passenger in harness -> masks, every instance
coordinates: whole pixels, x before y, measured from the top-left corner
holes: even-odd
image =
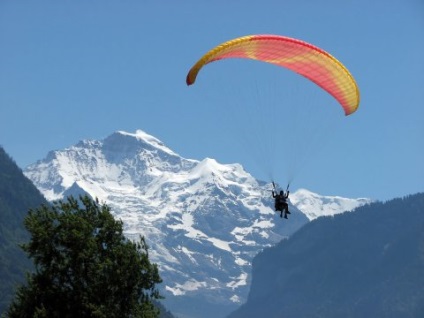
[[[273,189],[272,191],[272,195],[275,200],[275,211],[280,211],[280,216],[282,219],[283,215],[283,211],[284,213],[284,218],[287,219],[288,219],[287,215],[290,214],[291,214],[288,209],[288,205],[287,201],[289,194],[289,189],[285,194],[283,190],[282,189],[278,195]]]

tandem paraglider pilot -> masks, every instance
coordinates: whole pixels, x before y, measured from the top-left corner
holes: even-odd
[[[287,200],[289,195],[289,191],[287,190],[286,194],[282,189],[278,194],[272,190],[272,195],[275,200],[275,211],[280,211],[280,216],[282,219],[283,215],[283,211],[284,213],[284,218],[287,219],[288,219],[287,215],[290,214],[291,214],[288,209],[288,205]]]

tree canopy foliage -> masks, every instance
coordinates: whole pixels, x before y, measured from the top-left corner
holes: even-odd
[[[43,205],[39,208],[29,211],[24,223],[31,236],[29,243],[22,245],[23,250],[34,260],[35,272],[27,275],[27,284],[20,286],[14,300],[8,310],[8,317],[158,317],[158,311],[153,305],[152,300],[161,298],[155,285],[161,282],[157,266],[149,261],[148,248],[143,237],[137,242],[130,241],[123,236],[123,223],[114,219],[108,206],[97,202],[86,196],[78,200],[70,197],[65,201],[57,201],[51,206]]]

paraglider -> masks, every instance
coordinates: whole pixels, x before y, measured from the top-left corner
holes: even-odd
[[[202,56],[191,68],[186,77],[186,84],[189,86],[194,84],[201,70],[208,64],[213,62],[231,58],[250,59],[272,64],[292,71],[304,77],[317,85],[333,97],[339,104],[342,108],[346,116],[353,114],[358,108],[360,100],[360,95],[358,87],[355,80],[347,68],[331,54],[316,46],[298,39],[276,35],[262,34],[264,35],[250,35],[237,38],[231,40],[223,43],[215,47]],[[273,181],[274,189],[271,194],[275,200],[275,210],[281,212],[280,216],[287,218],[287,214],[290,214],[287,202],[289,191],[274,192],[275,188]]]
[[[283,191],[285,190],[280,190],[279,194],[275,189],[275,185],[273,181],[272,183],[273,185],[272,196],[275,200],[274,207],[275,207],[275,211],[279,211],[280,213],[280,218],[282,218],[283,217],[283,213],[284,211],[284,219],[288,219],[287,215],[292,213],[288,211],[288,205],[287,201],[290,192],[287,186],[286,192]]]

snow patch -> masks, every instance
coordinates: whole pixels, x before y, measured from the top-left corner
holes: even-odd
[[[167,291],[171,292],[174,296],[179,296],[184,295],[188,292],[192,292],[197,290],[202,287],[206,287],[207,286],[206,282],[200,282],[193,279],[191,279],[181,284],[176,283],[174,287],[167,286],[165,287]]]
[[[242,272],[240,276],[236,278],[232,281],[225,285],[233,290],[239,287],[247,285],[247,277],[248,277],[247,273]]]

